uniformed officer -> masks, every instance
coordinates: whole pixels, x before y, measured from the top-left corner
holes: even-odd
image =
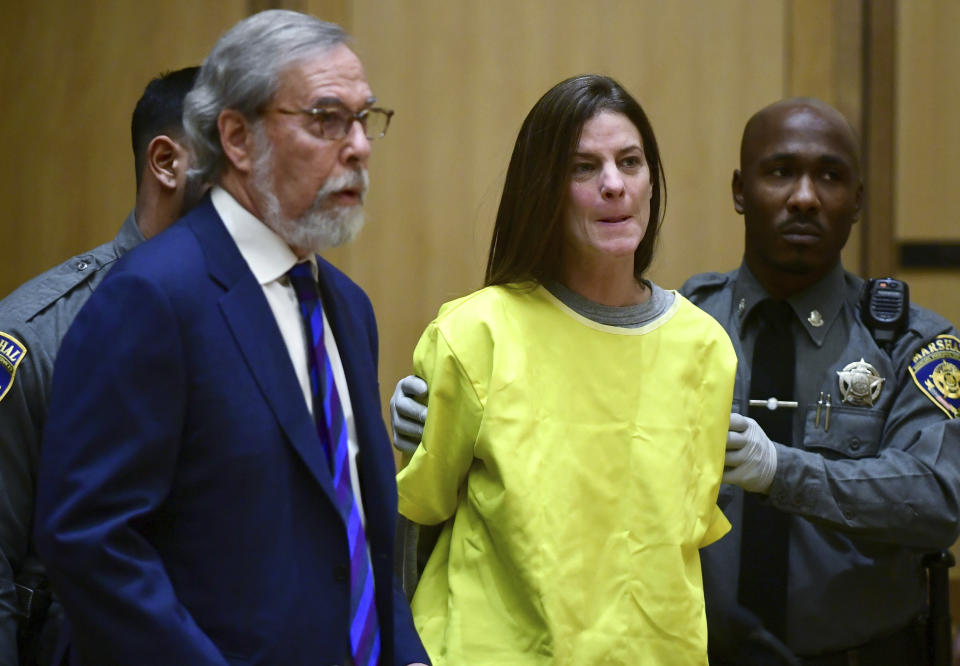
[[[859,214],[862,198],[858,142],[843,115],[817,99],[787,99],[760,110],[746,125],[732,186],[735,210],[745,217],[744,264],[732,273],[695,275],[681,291],[720,321],[730,335],[740,360],[728,444],[728,467],[719,502],[734,527],[732,534],[702,552],[713,663],[755,663],[741,618],[759,615],[772,633],[808,663],[923,664],[922,616],[925,612],[925,579],[921,559],[925,552],[949,547],[958,536],[960,492],[960,394],[937,377],[960,377],[960,341],[955,327],[931,311],[911,305],[907,321],[887,344],[860,304],[865,282],[842,269],[839,255]],[[786,303],[789,318],[783,335],[796,359],[786,371],[794,374],[791,396],[762,394],[763,373],[773,373],[776,359],[756,368],[758,338],[762,337],[764,301]],[[741,563],[755,558],[750,549],[766,551],[779,525],[785,535],[778,583],[765,591],[782,591],[782,616],[777,627],[743,601],[752,575]],[[762,419],[769,410],[789,414],[785,442],[768,435],[748,413]],[[760,534],[750,534],[749,504],[763,504],[773,517]],[[749,412],[749,400],[772,402],[771,397],[797,405]]]
[[[203,189],[187,172],[190,161],[181,119],[183,100],[191,88],[199,68],[191,67],[164,74],[149,83],[135,109],[131,127],[137,179],[136,206],[124,222],[117,236],[110,242],[75,257],[25,283],[0,302],[0,665],[48,663],[59,629],[61,615],[58,604],[52,603],[43,572],[30,541],[36,473],[54,362],[60,343],[78,311],[117,259],[139,243],[163,230],[200,199]]]
[[[842,269],[839,255],[860,212],[862,196],[858,143],[852,128],[839,112],[817,99],[788,99],[763,108],[747,122],[732,186],[735,209],[745,217],[745,253],[741,267],[729,273],[696,275],[683,286],[682,292],[726,327],[739,358],[725,475],[718,502],[733,525],[733,532],[702,551],[712,664],[924,664],[923,619],[926,609],[923,554],[951,546],[960,530],[960,342],[956,328],[934,312],[910,305],[905,323],[892,332],[873,325],[861,304],[866,282]],[[426,392],[418,377],[400,381],[390,407],[398,447],[416,446],[425,408],[411,399]]]

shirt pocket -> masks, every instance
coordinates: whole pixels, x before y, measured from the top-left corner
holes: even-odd
[[[804,425],[803,448],[809,450],[816,451],[829,458],[844,458],[857,459],[877,456],[880,450],[882,432],[887,413],[879,410],[845,406],[831,406],[828,413],[826,406],[821,407],[818,419],[816,404],[808,407]]]

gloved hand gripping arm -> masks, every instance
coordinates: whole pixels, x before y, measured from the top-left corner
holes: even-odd
[[[721,481],[739,486],[747,491],[766,494],[769,490],[777,470],[777,458],[776,447],[754,419],[733,413],[730,418],[724,469]]]
[[[419,445],[423,435],[423,429],[426,418],[427,406],[418,402],[417,397],[426,400],[428,388],[424,380],[414,375],[410,375],[400,380],[390,401],[390,411],[394,446],[402,452],[412,454]]]

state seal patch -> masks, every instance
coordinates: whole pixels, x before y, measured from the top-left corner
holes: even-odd
[[[951,418],[960,417],[960,339],[951,335],[940,335],[932,341],[917,350],[910,362],[909,371],[920,390]]]
[[[26,346],[21,342],[7,333],[0,331],[0,400],[3,399],[13,384],[17,368],[27,352]]]

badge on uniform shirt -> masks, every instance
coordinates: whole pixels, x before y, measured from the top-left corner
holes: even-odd
[[[20,341],[8,334],[0,331],[0,400],[3,399],[13,384],[17,368],[27,352],[26,346]]]
[[[879,376],[878,371],[861,357],[859,361],[847,364],[841,371],[837,371],[841,398],[842,402],[850,405],[872,407],[880,395],[885,379]]]
[[[909,371],[920,390],[951,418],[960,417],[960,339],[951,335],[939,335],[934,340],[918,349],[910,361]]]

